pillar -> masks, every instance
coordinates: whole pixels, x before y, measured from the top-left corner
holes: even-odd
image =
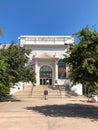
[[[38,61],[35,61],[35,68],[36,80],[36,85],[39,85],[39,76],[38,65]]]
[[[58,80],[58,61],[55,61],[55,80]]]

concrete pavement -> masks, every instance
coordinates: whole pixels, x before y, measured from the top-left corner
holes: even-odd
[[[0,102],[0,130],[93,130],[91,129],[96,130],[98,129],[98,105],[97,103],[93,103],[87,102],[87,99],[83,97],[79,97],[61,98],[50,98],[47,100],[42,99],[44,98],[22,98],[18,97],[4,102]]]
[[[38,99],[27,98],[23,99],[19,99],[11,101],[4,103],[0,103],[0,130],[74,130],[97,130],[98,128],[98,104],[93,103],[88,103],[83,99],[76,98],[72,99],[71,98],[61,99],[48,99],[50,100]]]

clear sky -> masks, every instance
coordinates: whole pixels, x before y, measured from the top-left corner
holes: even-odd
[[[21,35],[69,35],[76,32],[87,25],[91,26],[89,27],[95,26],[96,29],[98,29],[98,0],[0,0],[0,28],[2,28],[4,32],[4,38],[0,37],[0,43],[11,43],[12,39],[13,40],[16,42],[18,42],[18,37]]]

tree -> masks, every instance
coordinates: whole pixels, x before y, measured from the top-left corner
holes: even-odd
[[[9,86],[10,82],[8,81],[9,79],[8,80],[7,67],[8,67],[4,60],[5,59],[0,59],[0,99],[1,101],[1,97],[9,94]]]
[[[26,66],[25,64],[27,63],[28,59],[25,55],[25,53],[29,54],[30,52],[30,50],[25,50],[25,48],[19,48],[18,45],[12,44],[7,48],[4,48],[0,50],[0,88],[1,96],[3,95],[7,96],[5,95],[9,94],[10,87],[16,83],[20,81],[31,81],[33,84],[35,81],[35,74],[32,68],[33,67]],[[4,91],[5,90],[7,91]]]
[[[79,83],[83,84],[84,87],[91,92],[96,92],[94,91],[98,90],[98,31],[93,28],[94,29],[88,29],[90,28],[86,27],[84,28],[78,32],[74,34],[77,36],[78,40],[78,44],[74,44],[72,48],[72,44],[69,48],[70,56],[66,58],[65,56],[65,60],[70,67],[70,73],[69,77],[70,77],[74,84]]]

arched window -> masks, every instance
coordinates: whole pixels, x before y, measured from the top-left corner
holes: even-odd
[[[46,66],[42,66],[40,70],[40,78],[52,78],[52,70],[49,66],[45,65]]]

